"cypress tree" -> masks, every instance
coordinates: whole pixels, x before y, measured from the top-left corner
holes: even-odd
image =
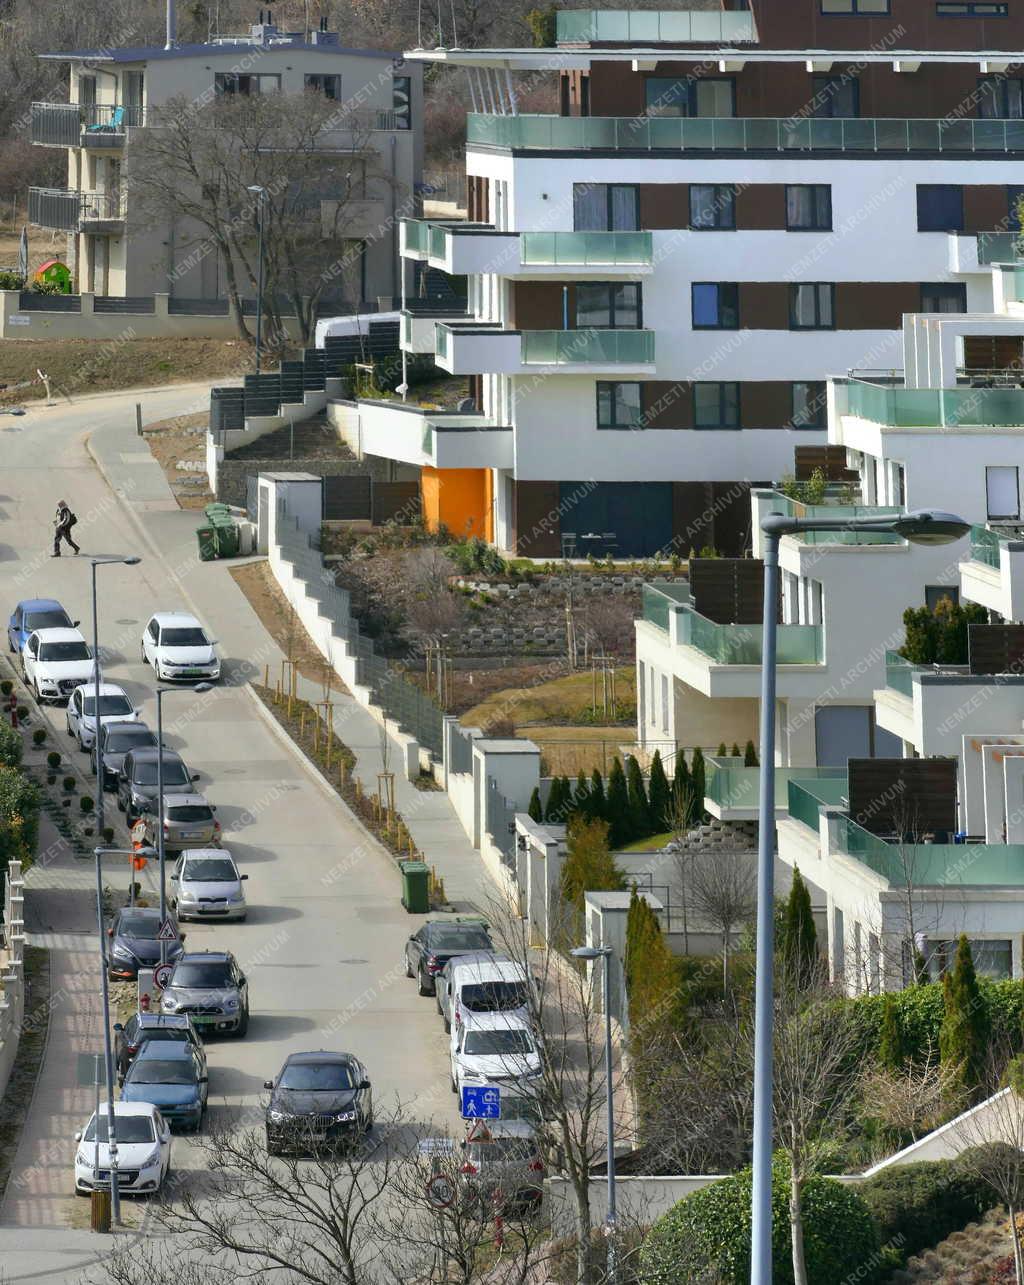
[[[572,805],[573,813],[582,815],[585,819],[592,819],[589,804],[589,786],[585,773],[581,770],[579,771],[573,795]]]
[[[560,821],[561,789],[561,778],[554,776],[551,780],[544,816],[546,821],[555,822]]]
[[[692,824],[699,824],[704,814],[704,801],[706,789],[706,764],[700,747],[696,747],[693,753],[690,771],[692,785],[693,803]]]
[[[670,829],[670,793],[668,783],[661,760],[660,751],[656,750],[652,758],[649,782],[649,809],[652,832],[661,833]]]
[[[540,796],[539,787],[535,786],[531,794],[527,811],[531,819],[536,822],[541,822],[543,819],[543,808]]]
[[[759,766],[759,762],[756,750],[752,740],[748,740],[745,747],[743,757],[745,766],[750,767]]]
[[[955,1077],[960,1087],[973,1094],[981,1083],[989,1033],[988,1014],[981,997],[971,951],[966,935],[960,934],[953,968],[943,978],[944,1013],[939,1035],[940,1062],[955,1071]]]
[[[589,815],[592,820],[607,819],[607,809],[603,779],[599,769],[594,768],[591,777],[588,802],[589,802]]]
[[[563,822],[567,822],[572,814],[573,810],[573,790],[567,775],[563,775],[561,779],[560,804],[560,808],[561,814],[559,819]]]
[[[804,987],[810,983],[817,958],[817,936],[812,914],[809,890],[798,869],[794,867],[793,879],[789,896],[786,902],[781,943],[784,965],[790,982],[797,987]]]
[[[585,891],[620,890],[624,887],[624,877],[615,864],[609,848],[608,824],[603,821],[588,821],[576,816],[569,825],[567,835],[567,853],[561,872],[561,886],[563,898],[582,911]]]
[[[678,749],[676,757],[672,788],[673,811],[681,811],[685,808],[687,825],[692,824],[692,800],[691,795],[692,785],[690,773],[683,749]]]
[[[630,842],[631,834],[629,802],[626,778],[619,758],[615,756],[609,775],[606,799],[606,816],[610,829],[609,838],[613,847],[620,847]]]
[[[627,757],[627,787],[630,824],[633,839],[640,839],[652,834],[650,811],[643,780],[638,761],[635,756],[631,755]]]
[[[725,742],[721,742],[718,747],[717,754],[718,757],[727,757],[729,752]]]
[[[883,1068],[894,1071],[900,1070],[905,1059],[906,1051],[902,1030],[899,1020],[895,997],[890,993],[886,993],[883,999],[883,1004],[878,1053],[878,1061]]]
[[[731,751],[731,755],[734,757],[740,757],[740,751],[737,743],[733,743]]]

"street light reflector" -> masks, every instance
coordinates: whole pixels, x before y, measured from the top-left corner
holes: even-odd
[[[193,691],[200,693],[208,692],[212,690],[212,684],[206,682],[202,682],[197,684],[193,687]]]
[[[958,516],[943,511],[933,510],[913,510],[893,518],[892,528],[895,532],[912,543],[923,545],[942,545],[957,541],[969,532],[971,525]]]
[[[141,558],[135,555],[131,555],[123,559],[124,564],[131,566],[139,564],[141,562]]]
[[[589,961],[595,960],[611,953],[611,948],[607,947],[601,948],[589,946],[578,946],[580,947],[571,948],[570,953],[574,957]]]

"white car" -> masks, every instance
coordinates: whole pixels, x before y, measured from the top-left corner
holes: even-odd
[[[247,907],[242,885],[249,875],[240,875],[233,859],[224,848],[212,849],[185,849],[179,858],[170,877],[172,890],[171,905],[176,910],[179,921],[191,919],[231,919],[241,921],[247,917]]]
[[[68,702],[66,720],[68,734],[77,738],[81,750],[88,751],[94,746],[96,733],[95,692],[93,684],[85,684],[75,688]],[[139,713],[124,690],[118,685],[100,682],[100,724],[104,726],[115,723],[138,722]]]
[[[74,628],[49,628],[34,632],[27,638],[22,653],[22,669],[26,682],[33,688],[37,701],[68,699],[78,685],[92,680],[94,674],[94,663],[91,652],[81,632]]]
[[[118,1170],[118,1190],[125,1194],[158,1192],[169,1171],[171,1144],[170,1128],[157,1107],[149,1103],[117,1101],[114,1106]],[[110,1159],[108,1143],[108,1110],[106,1102],[101,1102],[99,1110],[99,1134],[97,1147],[97,1116],[92,1114],[84,1130],[75,1134],[75,1194],[87,1195],[95,1188],[110,1187]]]
[[[210,638],[198,620],[190,614],[182,612],[160,612],[151,617],[142,635],[141,654],[143,662],[152,665],[158,679],[165,681],[182,680],[217,680],[220,676],[220,662],[215,651],[215,640]]]
[[[460,1094],[463,1086],[491,1084],[527,1087],[541,1076],[542,1070],[539,1044],[528,1022],[515,1014],[498,1012],[474,1014],[466,1012],[459,1026],[453,1026],[450,1046],[452,1091]]]

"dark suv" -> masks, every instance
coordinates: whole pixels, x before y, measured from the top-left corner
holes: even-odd
[[[161,1013],[188,1014],[201,1033],[209,1031],[244,1036],[248,1028],[249,1008],[247,980],[232,953],[224,951],[188,952],[178,959],[161,997]]]
[[[123,1079],[131,1062],[145,1043],[151,1040],[191,1043],[205,1071],[206,1063],[205,1051],[198,1033],[190,1018],[185,1014],[134,1013],[124,1025],[118,1023],[114,1025],[115,1041],[114,1055],[119,1083]]]
[[[493,952],[495,948],[489,934],[487,924],[481,918],[467,917],[457,917],[444,920],[428,921],[408,939],[405,948],[405,961],[406,977],[418,977],[420,996],[435,995],[435,978],[451,958],[457,955],[479,951]]]
[[[115,790],[118,784],[118,780],[125,756],[130,750],[156,747],[157,742],[155,733],[142,722],[129,723],[101,724],[101,742],[103,762],[103,789],[110,791]]]
[[[268,1155],[280,1154],[286,1147],[316,1155],[321,1149],[350,1144],[367,1133],[373,1126],[372,1090],[365,1066],[352,1054],[320,1051],[290,1054],[276,1080],[263,1083],[271,1095],[266,1112],[266,1134]]]
[[[163,789],[165,795],[175,793],[192,793],[192,783],[200,778],[197,774],[190,774],[184,762],[176,752],[165,748],[161,751],[156,748],[131,749],[125,754],[118,780],[117,791],[117,807],[126,813],[129,827],[143,814],[155,810],[158,790],[158,769],[161,752],[163,760]]]

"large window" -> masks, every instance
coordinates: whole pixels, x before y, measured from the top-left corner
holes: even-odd
[[[959,313],[966,312],[966,283],[922,283],[921,288],[921,313]]]
[[[1018,469],[1016,466],[991,466],[986,468],[987,515],[989,520],[1018,520],[1020,516]]]
[[[341,100],[341,76],[337,74],[307,73],[305,77],[305,90],[310,91],[315,91],[320,93],[329,100],[337,101]]]
[[[1021,78],[1007,77],[985,77],[978,80],[978,116],[986,118],[1020,119],[1024,114],[1024,82]]]
[[[864,16],[885,15],[890,12],[890,0],[821,0],[821,13],[828,15],[860,15]]]
[[[696,429],[735,429],[740,427],[739,404],[739,384],[734,382],[698,382],[693,384],[693,421]]]
[[[963,187],[958,185],[918,184],[916,192],[917,200],[918,231],[964,231],[964,214]]]
[[[692,329],[739,329],[738,285],[736,283],[693,282],[692,286]]]
[[[735,228],[735,189],[732,185],[691,184],[689,188],[690,216],[690,228],[694,230],[730,230]]]
[[[793,428],[802,429],[824,429],[827,425],[827,402],[826,385],[824,381],[807,381],[792,383],[792,414],[791,423]]]
[[[398,130],[411,130],[411,77],[395,75],[392,79],[392,93],[393,113],[395,118],[394,127]]]
[[[642,418],[641,385],[637,382],[622,382],[597,381],[597,429],[634,429],[643,427]]]
[[[218,72],[215,76],[215,93],[220,94],[234,94],[250,96],[280,92],[281,78],[279,74],[256,74],[252,73]]]
[[[702,117],[731,117],[735,115],[735,89],[733,80],[726,78],[695,77],[675,78],[652,76],[645,79],[645,108],[647,116]]]
[[[796,231],[806,230],[827,231],[832,229],[831,187],[826,184],[813,185],[786,185],[786,221],[787,230]]]
[[[979,975],[998,980],[1012,978],[1012,942],[1008,939],[968,939],[975,970]],[[953,969],[958,945],[958,940],[941,941],[929,939],[925,944],[925,956],[930,976],[939,981],[943,975]]]
[[[639,328],[641,324],[641,296],[639,283],[579,283],[576,288],[576,328],[619,329]]]
[[[790,286],[790,329],[834,329],[834,283],[798,283]]]
[[[573,184],[574,230],[579,231],[639,231],[639,207],[638,190],[635,185],[613,184]]]
[[[859,116],[859,83],[854,75],[849,74],[842,76],[820,75],[812,77],[812,104],[813,116],[821,118],[855,118]]]

